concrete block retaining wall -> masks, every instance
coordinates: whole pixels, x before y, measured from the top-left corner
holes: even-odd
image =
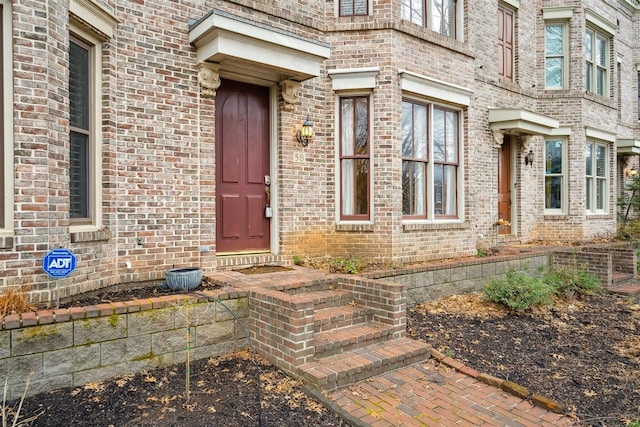
[[[457,261],[384,272],[375,272],[364,275],[369,278],[376,279],[383,278],[387,281],[406,284],[407,288],[407,305],[410,306],[438,299],[444,296],[481,290],[483,285],[495,279],[503,277],[505,273],[511,270],[534,273],[541,267],[547,268],[550,263],[550,253],[533,253],[513,256],[478,258],[471,260]]]
[[[43,310],[33,313],[5,316],[0,333],[0,373],[9,376],[8,399],[19,398],[24,389],[25,381],[32,372],[28,395],[63,387],[81,385],[91,381],[98,381],[128,373],[185,362],[187,345],[189,345],[192,360],[226,354],[246,346],[247,342],[241,328],[222,304],[230,308],[246,326],[248,322],[248,298],[246,294],[209,291],[196,296],[175,295],[94,306],[54,310]],[[188,323],[190,326],[190,344],[186,340]]]

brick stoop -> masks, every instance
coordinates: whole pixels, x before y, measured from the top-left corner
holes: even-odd
[[[405,337],[375,343],[350,351],[321,358],[313,362],[302,365],[299,369],[306,384],[320,390],[325,390],[329,391],[367,379],[374,376],[417,363],[422,362],[430,357],[431,345]]]
[[[259,352],[285,371],[303,378],[307,386],[320,390],[333,390],[393,370],[427,360],[432,346],[406,337],[406,286],[402,284],[348,277],[336,276],[335,281],[265,290],[252,290],[250,304],[250,322],[253,340]]]
[[[610,293],[640,299],[640,281],[633,281],[633,282],[621,284],[615,284],[611,287],[607,289]]]

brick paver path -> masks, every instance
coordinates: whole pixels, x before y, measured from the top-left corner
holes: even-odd
[[[528,426],[532,427],[549,426],[569,426],[572,422],[570,418],[546,410],[455,370],[444,366],[437,366],[435,362],[431,361],[426,363],[415,365],[378,376],[333,392],[329,396],[332,401],[344,411],[361,420],[363,424],[377,427],[382,426]]]

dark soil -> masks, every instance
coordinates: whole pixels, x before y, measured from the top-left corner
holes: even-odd
[[[81,387],[64,388],[25,399],[20,413],[22,419],[40,413],[32,425],[49,427],[62,426],[119,426],[187,426],[191,427],[206,426],[244,427],[251,426],[348,426],[340,418],[303,393],[299,382],[290,378],[263,360],[258,358],[257,365],[261,373],[259,386],[257,369],[250,351],[245,351],[218,358],[193,362],[190,368],[190,392],[188,400],[186,390],[185,364],[117,378],[103,382],[89,383]],[[263,397],[261,406],[259,398],[261,391]],[[8,416],[9,423],[13,420],[13,416]]]
[[[476,295],[455,297],[409,309],[408,328],[410,336],[431,343],[435,348],[475,369],[519,384],[538,394],[554,399],[567,405],[567,412],[580,420],[579,425],[607,426],[620,425],[629,420],[640,420],[640,306],[614,296],[605,294],[572,301],[560,301],[555,308],[539,309],[526,313],[511,313],[484,302]]]

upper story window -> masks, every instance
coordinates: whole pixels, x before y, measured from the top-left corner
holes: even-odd
[[[567,63],[568,59],[566,41],[567,27],[566,23],[557,22],[559,23],[547,23],[545,27],[545,89],[563,89],[567,88],[568,71],[568,67]]]
[[[514,36],[515,24],[514,22],[515,14],[514,10],[503,5],[499,5],[498,10],[498,71],[500,76],[508,80],[513,80],[514,72],[514,53],[515,41]]]
[[[402,156],[403,216],[407,219],[435,219],[458,218],[458,211],[459,139],[459,112],[457,111],[408,99],[404,99],[402,106]]]
[[[0,0],[0,98],[2,102],[0,109],[0,153],[3,157],[0,161],[0,235],[4,230],[8,234],[12,234],[13,230],[13,125],[12,107],[13,103],[12,68],[12,17],[10,0]]]
[[[368,15],[369,0],[339,0],[339,16],[357,16]]]
[[[609,40],[608,36],[593,29],[587,28],[585,35],[585,44],[584,48],[585,62],[585,90],[601,96],[608,96],[609,92]]]
[[[637,78],[637,82],[638,90],[637,88],[638,94],[638,120],[640,120],[640,71],[638,71]]]
[[[402,0],[401,7],[401,15],[402,19],[407,20],[419,25],[425,26],[431,30],[451,38],[460,38],[458,33],[460,26],[459,24],[461,13],[462,0]]]
[[[339,97],[340,130],[339,143],[340,191],[340,220],[370,220],[370,193],[371,189],[370,154],[370,129],[369,106],[369,96]]]
[[[566,144],[564,140],[551,140],[545,142],[545,211],[552,213],[557,212],[564,212],[567,201],[567,182],[566,175],[567,171],[566,152]]]

